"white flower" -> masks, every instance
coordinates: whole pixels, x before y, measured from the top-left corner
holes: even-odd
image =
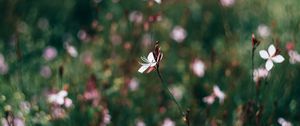
[[[78,56],[78,52],[77,52],[76,48],[68,43],[65,45],[65,47],[70,56],[74,57],[74,58]]]
[[[154,0],[156,3],[161,4],[161,0]]]
[[[157,63],[154,56],[153,52],[150,52],[147,57],[148,58],[142,57],[141,58],[144,63],[138,63],[142,65],[139,69],[138,72],[142,73],[146,71],[147,69],[147,73],[151,72],[153,70]]]
[[[297,52],[293,50],[292,50],[288,52],[288,54],[290,57],[290,58],[289,60],[291,64],[295,64],[296,62],[300,62],[300,54]]]
[[[162,126],[175,126],[175,122],[170,119],[171,118],[166,118],[163,123]]]
[[[266,69],[262,68],[257,68],[259,69],[255,69],[253,72],[253,79],[256,83],[260,78],[266,78],[268,75],[268,71]]]
[[[67,95],[68,94],[67,91],[63,90],[61,90],[61,91],[55,94],[54,92],[54,94],[50,94],[48,97],[48,102],[50,103],[54,103],[59,105],[63,105],[65,100],[65,98]]]
[[[278,118],[278,123],[282,126],[292,126],[292,123],[288,121],[287,121],[283,118],[279,117],[281,118]]]
[[[271,33],[271,32],[268,26],[267,26],[263,24],[261,24],[260,26],[259,24],[257,31],[260,36],[265,38],[269,36]]]
[[[191,68],[195,75],[197,75],[199,77],[203,77],[205,72],[205,64],[203,63],[204,62],[198,59],[197,59],[191,64]]]
[[[273,66],[273,62],[278,63],[282,63],[284,61],[284,57],[280,55],[275,55],[276,51],[276,49],[274,45],[272,44],[271,44],[268,49],[268,53],[266,50],[260,50],[259,53],[261,57],[262,58],[267,60],[266,65],[265,63],[265,68],[269,71],[271,70]]]
[[[171,32],[170,35],[170,37],[174,40],[179,43],[184,42],[182,41],[186,38],[187,34],[187,31],[186,33],[185,29],[180,26],[175,26]]]
[[[222,103],[223,103],[224,100],[226,96],[224,92],[222,92],[218,86],[214,85],[213,90],[214,95],[219,98],[219,102]]]

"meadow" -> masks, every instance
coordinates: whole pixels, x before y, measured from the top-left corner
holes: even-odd
[[[300,125],[300,79],[300,42],[300,0],[294,0],[119,0],[0,0],[0,124],[4,126],[285,126]]]

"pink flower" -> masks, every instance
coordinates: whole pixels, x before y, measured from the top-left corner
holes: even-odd
[[[5,75],[3,74],[7,74],[8,70],[8,65],[6,64],[4,56],[0,53],[0,74]]]
[[[20,119],[22,118],[17,117],[15,118],[13,118],[13,123],[12,121],[13,124],[11,125],[16,126],[25,126],[24,120]],[[2,121],[2,126],[12,126],[10,125],[9,125],[6,119],[2,118],[1,123]]]
[[[130,85],[128,85],[130,90],[133,91],[137,90],[139,86],[139,83],[137,79],[136,78],[132,78],[131,80],[130,78],[129,84]]]
[[[210,95],[203,98],[203,102],[204,102],[210,105],[214,103],[215,99],[216,96],[213,94]]]
[[[222,104],[223,103],[226,96],[224,92],[223,93],[217,85],[214,85],[213,89],[213,93],[210,95],[203,98],[203,102],[204,102],[210,105],[211,104],[213,104],[215,100],[215,98],[218,98],[220,103]]]
[[[253,78],[254,76],[253,80],[256,82],[257,82],[262,78],[266,78],[268,75],[268,70],[267,70],[263,68],[257,68],[259,69],[255,69],[253,72]]]
[[[54,59],[57,55],[57,51],[54,47],[50,46],[48,46],[44,51],[43,56],[46,61],[50,61]]]
[[[170,119],[171,118],[167,118],[165,119],[164,120],[162,126],[175,126],[175,122]]]
[[[220,0],[222,6],[226,7],[230,7],[231,6],[235,3],[235,0]]]
[[[191,70],[192,68],[193,73],[199,77],[203,77],[205,73],[205,64],[200,59],[196,59],[192,62],[191,66]]]
[[[298,62],[299,64],[300,60],[300,54],[297,52],[293,50],[289,50],[291,51],[288,51],[288,54],[290,58],[289,60],[291,64],[294,64]]]
[[[174,40],[179,43],[183,42],[187,35],[187,33],[184,28],[183,28],[180,26],[175,26],[171,32],[170,35],[170,37]]]

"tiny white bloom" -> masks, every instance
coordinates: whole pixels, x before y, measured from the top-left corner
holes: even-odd
[[[284,61],[284,57],[281,55],[275,55],[276,51],[276,49],[274,45],[272,44],[271,44],[268,49],[268,51],[264,50],[260,50],[259,53],[261,57],[262,58],[267,60],[266,65],[265,63],[265,68],[269,71],[271,70],[273,66],[273,62],[278,63],[282,63]]]
[[[279,119],[277,120],[280,125],[283,126],[292,126],[292,123],[288,121],[287,121],[283,118],[279,117],[281,118],[277,118]]]
[[[223,103],[224,100],[226,96],[224,92],[222,92],[218,86],[214,85],[213,90],[213,94],[214,92],[215,96],[219,98],[219,102],[222,103]]]
[[[138,63],[142,65],[139,69],[138,72],[142,73],[146,71],[147,69],[155,67],[157,63],[154,56],[153,52],[150,52],[147,57],[148,58],[142,57],[141,58],[144,63]]]
[[[293,50],[292,50],[288,52],[288,54],[290,57],[289,61],[290,61],[291,64],[296,64],[294,63],[300,62],[300,54],[297,52]]]

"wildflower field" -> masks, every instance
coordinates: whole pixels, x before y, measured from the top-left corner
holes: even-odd
[[[294,0],[0,0],[0,125],[5,126],[294,126],[300,125],[300,43],[300,0]]]

